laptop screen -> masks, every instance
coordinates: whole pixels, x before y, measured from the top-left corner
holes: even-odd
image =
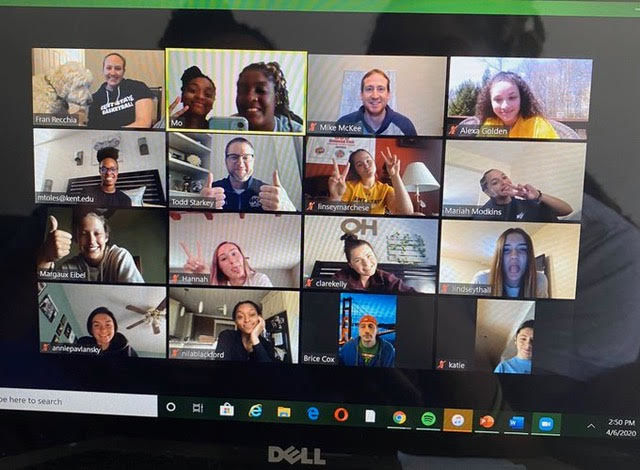
[[[636,110],[638,103],[637,2],[542,2],[476,5],[400,2],[337,6],[328,1],[266,9],[261,2],[227,2],[219,8],[197,2],[123,2],[62,8],[45,1],[3,8],[2,27],[10,73],[4,75],[5,180],[0,189],[3,285],[1,409],[171,419],[204,420],[222,428],[263,424],[277,432],[295,424],[323,434],[345,428],[387,436],[391,447],[429,433],[561,438],[634,438],[638,401],[628,393],[637,388],[640,320],[637,294],[640,210],[634,189],[639,146]]]

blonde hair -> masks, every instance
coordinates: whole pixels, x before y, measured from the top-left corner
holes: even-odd
[[[212,259],[210,285],[225,285],[229,280],[219,267],[218,264],[218,253],[222,245],[229,244],[235,246],[243,257],[243,262],[246,279],[255,274],[255,270],[251,268],[240,246],[233,242],[223,241],[215,249]]]

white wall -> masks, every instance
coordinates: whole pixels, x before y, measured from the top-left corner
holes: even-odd
[[[302,202],[301,173],[301,155],[296,154],[296,146],[302,149],[302,138],[291,136],[271,136],[256,135],[252,136],[243,136],[251,142],[255,150],[254,169],[254,176],[268,184],[273,184],[273,172],[277,170],[280,181],[296,210],[300,211]],[[214,134],[211,138],[211,170],[216,180],[228,177],[228,171],[225,165],[224,152],[227,142],[238,136]]]
[[[476,359],[476,368],[481,368],[488,363],[494,367],[502,360],[513,357],[516,353],[514,338],[518,327],[525,321],[535,317],[535,301],[529,301],[482,299],[478,299],[477,304],[476,337],[475,343]]]
[[[142,170],[158,169],[162,186],[166,194],[165,182],[166,176],[165,136],[163,132],[113,131],[84,130],[34,129],[35,179],[35,191],[41,191],[45,179],[53,179],[52,192],[65,192],[69,178],[92,176],[99,176],[99,167],[96,159],[97,151],[93,149],[93,143],[113,137],[120,138],[119,172],[123,173]],[[138,141],[139,137],[145,137],[149,148],[149,155],[140,155]],[[77,151],[82,151],[84,155],[83,164],[79,167],[74,160]]]
[[[170,268],[181,269],[187,260],[186,255],[179,242],[185,243],[193,254],[197,253],[197,241],[201,243],[205,264],[209,267],[215,249],[222,241],[231,241],[238,244],[249,261],[250,266],[259,272],[273,273],[272,283],[278,287],[298,287],[299,279],[296,274],[300,260],[300,245],[301,217],[296,215],[244,214],[244,219],[235,213],[215,213],[211,221],[206,219],[202,213],[190,212],[181,214],[181,221],[170,219],[169,223],[170,235]]]
[[[505,172],[514,184],[530,184],[544,193],[563,199],[573,208],[573,213],[562,219],[571,220],[580,220],[582,205],[586,150],[586,143],[464,141],[449,141],[447,145],[445,160],[445,173],[443,195],[443,204],[455,204],[482,205],[489,199],[480,188],[479,179],[488,170],[494,168]]]
[[[476,271],[489,269],[494,252],[496,240],[505,229],[512,227],[519,227],[525,230],[532,239],[535,256],[546,255],[549,274],[550,297],[570,300],[575,297],[575,288],[577,272],[580,224],[528,223],[445,220],[442,226],[442,234],[440,268],[440,282],[461,283],[470,283]]]
[[[341,228],[342,221],[348,219],[365,220],[367,225],[375,223],[377,227],[377,235],[373,237],[371,229],[363,234],[357,233],[358,238],[364,239],[372,245],[379,263],[398,262],[390,259],[387,252],[387,242],[389,237],[397,233],[421,236],[425,244],[426,256],[421,265],[436,265],[437,253],[438,225],[437,220],[426,220],[422,218],[403,219],[393,218],[369,218],[357,216],[306,216],[305,220],[304,275],[309,277],[316,261],[331,261],[346,262],[344,251],[344,242],[339,239],[344,233]]]
[[[355,56],[309,55],[309,67],[308,116],[309,120],[317,120],[338,121],[344,71],[361,71],[366,72],[374,68],[395,72],[397,83],[391,83],[391,91],[395,96],[396,106],[394,110],[409,118],[413,123],[419,135],[442,135],[446,68],[446,57],[375,56]]]
[[[559,230],[558,224],[547,224],[532,237],[536,253],[543,253],[547,254],[550,294],[554,298],[575,299],[580,231],[580,224],[562,225]]]

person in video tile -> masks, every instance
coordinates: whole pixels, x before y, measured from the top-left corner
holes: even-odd
[[[127,338],[122,334],[118,332],[118,324],[116,319],[112,312],[105,307],[99,307],[91,312],[87,320],[87,329],[91,336],[80,337],[75,344],[88,347],[97,346],[101,349],[99,355],[103,356],[122,357],[139,357],[134,348],[129,344]]]
[[[560,138],[552,123],[543,116],[542,106],[525,80],[515,73],[511,72],[499,72],[488,81],[478,96],[476,107],[476,117],[477,123],[483,126],[497,126],[509,128],[508,138],[532,138],[555,139]]]
[[[250,64],[243,69],[238,77],[236,103],[238,111],[236,115],[246,118],[249,123],[249,130],[253,131],[276,132],[302,132],[302,118],[295,114],[289,107],[289,99],[286,79],[279,63],[275,62],[260,62]]]
[[[82,192],[82,196],[89,196],[93,198],[93,204],[102,207],[130,207],[132,204],[130,197],[121,190],[116,188],[116,184],[119,170],[118,163],[119,152],[117,148],[111,147],[107,147],[100,149],[97,153],[97,159],[99,163],[99,170],[101,181],[100,186],[95,186],[85,187]]]
[[[475,274],[472,283],[490,285],[492,296],[515,298],[548,298],[548,282],[545,274],[536,270],[535,258],[532,239],[522,228],[509,228],[501,234],[497,241],[493,259],[489,270],[482,270]]]
[[[480,185],[483,191],[490,198],[481,209],[491,209],[502,214],[498,216],[482,216],[477,218],[488,218],[507,221],[523,221],[554,222],[558,221],[558,216],[567,216],[573,211],[572,207],[563,200],[545,193],[529,184],[513,184],[509,177],[499,169],[490,169],[485,172],[480,180]]]
[[[338,202],[365,202],[371,204],[370,213],[382,215],[386,213],[399,214],[413,214],[413,206],[411,200],[400,175],[400,161],[397,156],[392,154],[387,146],[387,152],[382,151],[386,169],[391,181],[391,185],[379,181],[376,177],[377,170],[375,160],[369,152],[363,149],[357,149],[350,154],[348,163],[341,174],[337,164],[333,159],[333,172],[328,181],[330,200]]]
[[[126,59],[120,54],[113,52],[103,58],[103,73],[106,80],[92,96],[93,100],[89,109],[88,120],[88,127],[103,129],[116,129],[121,127],[148,128],[152,127],[153,113],[153,97],[147,85],[140,81],[124,78],[126,67]]]
[[[281,184],[277,170],[274,171],[272,184],[266,183],[254,177],[255,150],[251,142],[243,137],[238,137],[229,141],[225,148],[225,164],[228,171],[228,177],[213,182],[213,175],[209,173],[208,180],[200,196],[216,199],[216,208],[228,211],[236,211],[240,212],[247,211],[295,211],[295,207],[289,198],[285,189]]]
[[[348,263],[348,267],[342,269],[335,274],[333,279],[347,282],[346,290],[371,291],[390,293],[407,292],[415,292],[415,289],[404,284],[402,280],[397,277],[393,274],[377,268],[378,263],[377,258],[370,243],[352,234],[345,234],[341,238],[344,242],[344,252]]]
[[[380,69],[372,69],[365,74],[361,82],[361,92],[362,106],[356,111],[339,118],[337,124],[361,124],[366,135],[404,135],[413,136],[417,135],[416,129],[410,119],[392,110],[388,104],[391,93],[389,77]]]
[[[339,364],[349,366],[382,367],[393,367],[395,358],[395,349],[391,343],[378,336],[378,324],[376,318],[371,315],[364,315],[360,320],[358,326],[359,335],[345,343],[339,350]]]
[[[183,122],[182,127],[189,129],[209,129],[209,123],[206,117],[212,109],[216,96],[216,88],[212,79],[204,74],[197,66],[191,66],[182,73],[181,80],[182,83],[181,88],[182,94],[169,105],[169,114],[172,122],[176,120]],[[179,103],[182,103],[182,108],[176,111],[175,110]],[[175,123],[171,125],[176,128]]]
[[[262,315],[262,307],[253,301],[245,300],[236,304],[232,313],[232,318],[236,326],[236,330],[225,330],[219,334],[216,350],[222,360],[237,361],[274,362],[275,352],[272,343],[263,336],[265,329],[265,321]]]
[[[214,252],[211,265],[210,278],[211,285],[254,287],[272,287],[272,284],[267,275],[257,272],[251,268],[241,248],[236,243],[224,241],[217,246]],[[180,244],[187,256],[187,261],[183,268],[186,272],[195,273],[206,273],[206,268],[200,243],[201,242],[197,242],[197,252],[195,256],[187,246],[181,241]]]
[[[517,330],[515,338],[515,342],[517,354],[510,359],[500,362],[493,372],[498,373],[531,374],[534,337],[534,320],[527,320]]]
[[[119,247],[114,244],[109,245],[110,228],[105,217],[94,211],[75,210],[73,216],[73,234],[58,229],[58,221],[53,215],[49,216],[47,237],[39,253],[37,263],[39,269],[44,269],[68,272],[85,273],[81,280],[100,282],[142,283],[145,281],[136,267],[133,257],[125,248]],[[57,266],[56,262],[70,253],[73,236],[78,244],[79,254]]]

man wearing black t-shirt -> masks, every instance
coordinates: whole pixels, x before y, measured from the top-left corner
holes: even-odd
[[[497,169],[491,169],[486,171],[480,180],[481,189],[491,198],[480,209],[480,213],[474,218],[509,221],[538,222],[557,222],[559,216],[567,216],[573,211],[572,207],[564,201],[558,198],[542,192],[529,184],[520,184],[514,185],[505,173]]]
[[[99,150],[97,154],[97,159],[99,163],[99,170],[102,183],[98,186],[93,186],[84,188],[82,195],[93,197],[93,204],[103,207],[110,207],[114,206],[123,207],[130,207],[132,202],[128,195],[116,188],[116,183],[118,176],[118,162],[119,150],[113,147],[106,147]]]
[[[123,78],[126,67],[126,59],[121,55],[115,52],[107,55],[103,60],[103,72],[105,81],[101,86],[92,96],[93,100],[89,110],[88,121],[88,127],[103,129],[116,129],[122,127],[149,128],[152,126],[153,110],[153,97],[147,85],[140,81]]]

